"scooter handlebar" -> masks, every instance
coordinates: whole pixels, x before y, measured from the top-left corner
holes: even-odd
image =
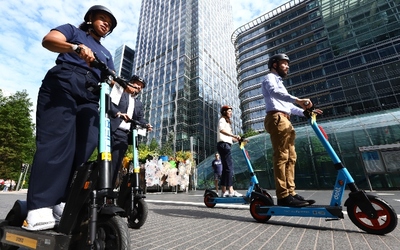
[[[125,90],[128,85],[131,86],[127,80],[116,75],[114,71],[110,70],[106,64],[98,58],[96,54],[94,54],[95,58],[95,59],[92,63],[91,61],[91,66],[100,70],[101,71],[101,75],[102,81],[105,80],[109,79],[109,77],[110,77],[122,87],[123,87]]]
[[[315,109],[314,105],[309,108],[303,111],[304,116],[308,118],[308,119],[311,118],[313,113]],[[310,105],[309,104],[309,102],[307,101],[303,104],[306,106]]]
[[[135,126],[140,128],[144,128],[147,129],[148,127],[148,125],[137,120],[133,119],[130,119],[125,122],[131,123]]]

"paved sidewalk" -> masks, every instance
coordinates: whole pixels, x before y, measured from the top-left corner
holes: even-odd
[[[177,249],[228,249],[232,250],[241,249],[332,249],[399,249],[400,237],[399,227],[389,234],[384,236],[368,234],[360,230],[351,222],[346,213],[344,220],[332,221],[316,218],[290,217],[277,216],[272,218],[266,223],[258,223],[252,218],[247,205],[218,205],[213,208],[207,208],[203,202],[203,189],[186,193],[148,193],[146,199],[149,209],[148,219],[141,229],[136,230],[130,229],[132,249],[154,250]],[[24,199],[26,194],[22,192],[11,192],[6,194],[0,194],[0,218],[4,218],[6,213],[16,199]],[[329,203],[331,191],[300,191],[300,194],[307,198],[313,198],[320,205]],[[379,195],[393,206],[398,214],[400,213],[400,191],[378,191]]]

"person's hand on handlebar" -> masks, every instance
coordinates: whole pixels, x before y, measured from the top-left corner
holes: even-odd
[[[296,105],[297,103],[301,108],[305,109],[303,110],[309,109],[313,107],[313,105],[310,99],[296,99],[295,103],[296,101]]]
[[[297,98],[296,103],[299,105],[305,110],[312,110],[312,112],[313,112],[320,115],[323,114],[323,111],[319,109],[313,109],[313,104],[310,99],[298,99]]]
[[[96,60],[95,56],[92,50],[88,47],[83,44],[78,45],[78,46],[80,49],[78,54],[80,58],[84,60],[88,65],[89,66],[91,66],[91,63]]]
[[[119,112],[115,115],[120,118],[121,118],[126,122],[127,122],[131,119],[128,114],[120,112]]]
[[[146,124],[147,131],[150,132],[151,132],[153,128],[151,124]]]
[[[233,141],[238,141],[236,142],[240,141],[241,137],[238,135],[232,135],[233,139]]]

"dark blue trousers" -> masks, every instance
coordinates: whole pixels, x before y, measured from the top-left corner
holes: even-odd
[[[28,210],[51,206],[66,200],[71,177],[76,167],[87,161],[98,144],[99,123],[98,102],[100,98],[85,88],[86,83],[96,84],[98,80],[88,71],[79,67],[64,63],[56,66],[49,70],[42,82],[38,95],[36,117],[36,151],[32,165],[27,198]]]
[[[132,134],[126,134],[128,133],[119,129],[116,129],[112,134],[112,184],[115,185],[117,179],[118,173],[122,165],[122,162],[128,147],[128,136],[132,136]]]
[[[220,185],[228,187],[233,186],[233,177],[234,169],[232,157],[231,152],[231,146],[229,143],[223,142],[218,142],[217,147],[218,152],[220,156],[223,168],[222,173],[220,180]]]

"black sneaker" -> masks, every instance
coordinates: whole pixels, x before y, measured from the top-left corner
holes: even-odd
[[[305,201],[309,203],[309,205],[311,205],[315,203],[316,201],[311,199],[305,200],[307,199],[303,199],[305,198],[301,196],[297,194],[292,197],[294,198],[301,201]]]
[[[284,198],[280,199],[277,200],[277,205],[279,206],[296,207],[302,207],[307,206],[310,204],[306,201],[302,201],[294,198],[294,197],[290,195]]]

